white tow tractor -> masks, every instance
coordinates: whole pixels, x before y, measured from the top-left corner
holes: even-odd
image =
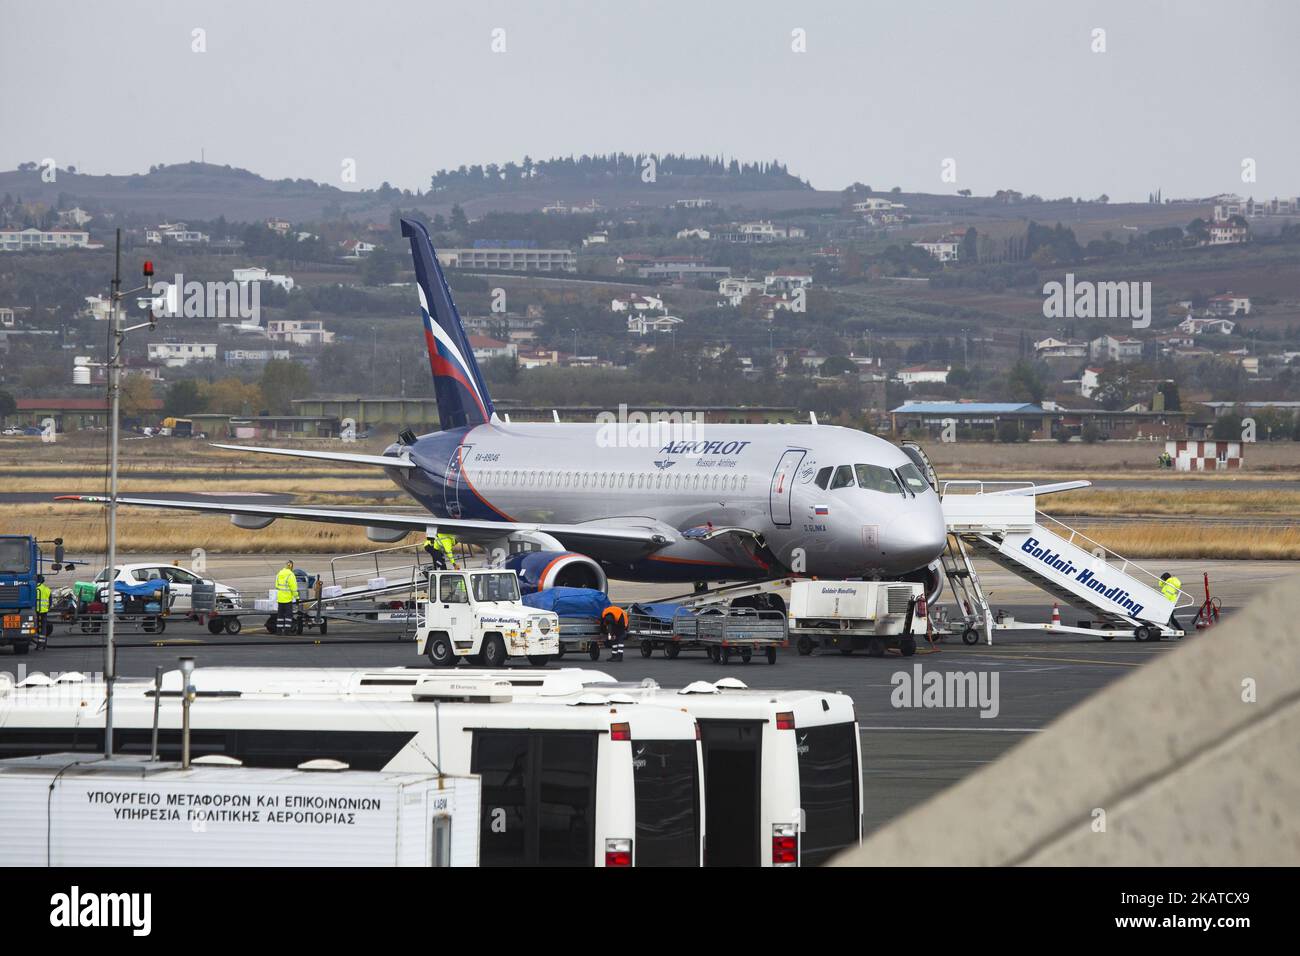
[[[833,581],[802,579],[792,582],[789,606],[789,635],[795,642],[799,654],[805,656],[820,648],[837,649],[845,656],[861,649],[876,657],[883,656],[887,646],[897,646],[904,657],[915,654],[918,638],[924,639],[927,632],[923,585],[917,582]]]
[[[531,608],[522,603],[517,575],[513,571],[486,569],[482,570],[429,572],[428,597],[417,600],[415,635],[418,649],[436,666],[452,666],[462,657],[479,666],[496,667],[506,664],[508,659],[524,657],[534,666],[542,666],[559,653],[559,619],[555,613]]]

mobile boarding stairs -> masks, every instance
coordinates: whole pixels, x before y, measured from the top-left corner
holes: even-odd
[[[1162,592],[1160,576],[1116,554],[1081,533],[1037,511],[1034,484],[1025,482],[944,481],[941,496],[948,534],[948,546],[940,560],[959,611],[962,641],[974,645],[981,630],[988,645],[996,629],[1033,629],[1100,636],[1107,640],[1129,634],[1141,641],[1183,636],[1184,632],[1170,624],[1176,612],[1186,609],[1195,614],[1198,601],[1182,589],[1172,603]],[[1041,588],[1061,603],[1092,614],[1101,627],[1072,627],[1059,624],[998,623],[992,612],[970,557],[977,554]]]

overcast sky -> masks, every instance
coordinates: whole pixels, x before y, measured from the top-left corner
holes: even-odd
[[[244,167],[271,178],[304,177],[356,189],[381,183],[423,189],[436,168],[614,150],[721,154],[747,159],[780,159],[820,189],[839,189],[856,180],[880,189],[988,193],[1005,186],[1043,195],[1142,200],[1158,186],[1167,198],[1232,191],[1263,197],[1300,194],[1300,133],[1295,98],[1300,86],[1300,5],[1292,0],[1025,0],[896,0],[890,3],[747,0],[549,0],[545,2],[298,0],[138,2],[0,0],[0,169],[48,157],[91,173],[142,173],[150,164],[198,160]],[[356,186],[340,182],[342,162],[356,159]],[[956,184],[939,178],[946,158],[956,160]],[[1241,163],[1256,161],[1257,182],[1242,183]],[[794,30],[805,30],[807,52],[792,51]],[[193,52],[195,29],[205,30],[206,53]],[[493,52],[493,30],[504,30],[505,52]],[[1093,52],[1096,28],[1105,29],[1105,52]]]

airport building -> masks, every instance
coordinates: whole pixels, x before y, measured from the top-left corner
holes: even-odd
[[[1187,412],[1086,409],[1046,409],[1032,403],[930,402],[908,402],[890,411],[894,434],[918,429],[942,441],[946,429],[955,428],[954,436],[977,440],[994,440],[1002,422],[1014,422],[1029,439],[1053,439],[1063,434],[1067,437],[1081,437],[1085,428],[1093,425],[1101,439],[1132,439],[1136,438],[1175,439],[1187,437]]]
[[[490,246],[458,249],[439,249],[436,253],[443,268],[541,272],[577,272],[576,256],[570,249],[503,246]]]
[[[341,396],[329,398],[301,399],[292,402],[296,415],[302,417],[341,420],[351,417],[359,431],[379,427],[396,431],[408,426],[418,432],[435,430],[440,426],[436,401],[433,397],[405,398],[386,396]],[[635,406],[628,409],[648,414],[673,412],[699,414],[705,423],[753,424],[763,423],[793,423],[807,420],[794,406],[685,406],[674,408],[655,406]],[[595,422],[601,413],[617,410],[595,405],[561,406],[525,406],[496,402],[496,410],[500,416],[509,415],[512,421],[552,421],[556,412],[565,422]]]
[[[39,428],[45,419],[54,419],[56,432],[69,432],[92,428],[99,429],[106,428],[109,420],[109,405],[106,397],[91,398],[17,398],[15,413],[6,419],[11,425],[14,421]],[[162,406],[161,399],[147,400],[146,405],[154,417]],[[124,414],[122,421],[129,424],[132,419]]]

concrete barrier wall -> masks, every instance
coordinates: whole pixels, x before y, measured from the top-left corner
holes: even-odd
[[[1262,594],[1220,626],[1185,639],[1182,645],[1085,701],[993,763],[872,835],[862,847],[836,857],[831,865],[1300,865],[1300,579],[1298,575]]]

